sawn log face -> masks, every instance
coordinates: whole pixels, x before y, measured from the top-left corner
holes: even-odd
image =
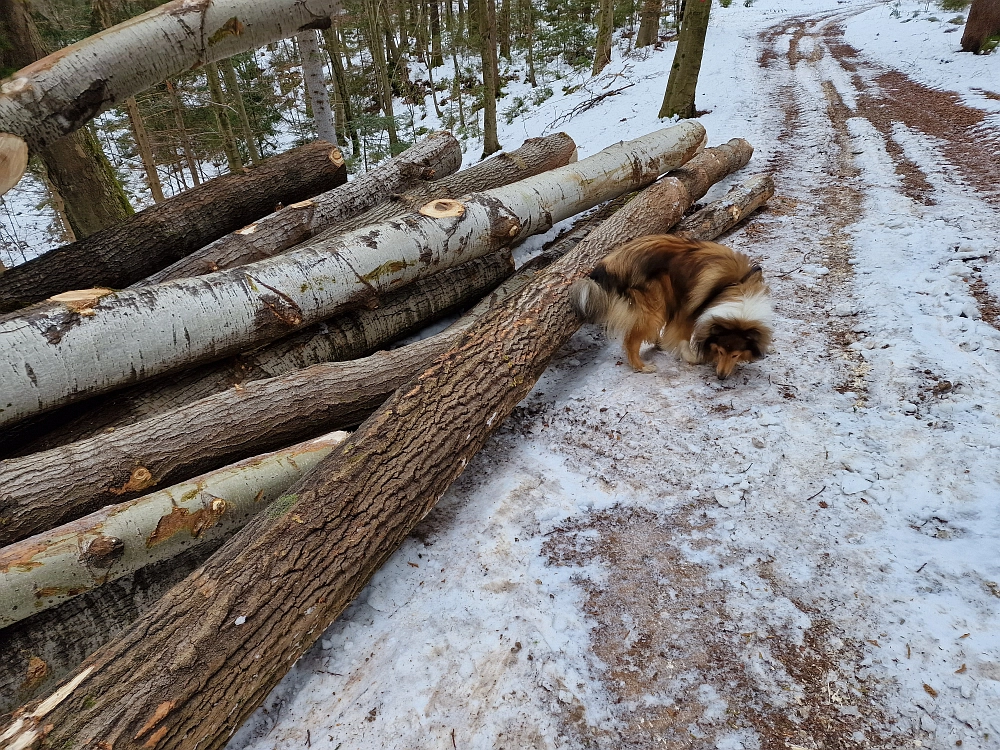
[[[580,325],[568,301],[567,288],[615,245],[642,234],[668,230],[711,184],[748,161],[751,149],[744,141],[734,141],[699,155],[689,170],[681,170],[640,196],[567,255],[539,274],[533,283],[474,326],[428,369],[394,394],[356,433],[289,492],[296,500],[256,519],[199,569],[172,590],[124,635],[94,654],[65,686],[45,703],[26,706],[1,737],[29,744],[44,734],[47,744],[80,747],[96,738],[115,747],[218,748],[263,699],[292,664],[354,598],[378,568],[436,503],[482,445],[535,383],[554,353]]]

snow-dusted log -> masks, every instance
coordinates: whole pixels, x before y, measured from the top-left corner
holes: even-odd
[[[589,271],[613,246],[642,234],[668,230],[713,181],[746,163],[751,148],[744,142],[732,142],[698,156],[693,169],[680,171],[639,196],[563,258],[541,272],[524,290],[490,312],[427,370],[400,389],[348,439],[287,493],[296,499],[279,517],[257,516],[193,574],[172,589],[125,633],[96,652],[48,699],[27,704],[15,713],[0,738],[27,748],[43,737],[52,746],[75,745],[97,736],[110,745],[140,744],[158,750],[186,747],[219,748],[354,597],[435,504],[493,432],[533,386],[550,359],[580,325],[569,301],[569,285]]]
[[[332,143],[337,143],[337,135],[324,74],[323,58],[315,29],[307,29],[296,36],[299,48],[304,86],[310,103],[317,136]]]
[[[341,10],[340,0],[312,0],[309,4],[295,0],[261,0],[250,4],[242,0],[175,0],[53,53],[14,73],[0,84],[0,132],[21,137],[33,151],[82,126],[93,117],[171,76],[313,28],[328,28],[331,16]]]
[[[271,344],[241,355],[176,373],[46,415],[58,426],[39,440],[26,442],[23,432],[17,456],[45,450],[89,437],[106,430],[148,419],[230,388],[324,362],[354,359],[367,355],[479,299],[514,271],[509,252],[501,251],[417,281],[380,298],[376,309],[348,312],[309,327]],[[15,425],[3,442],[14,439],[20,425]],[[0,490],[0,517],[3,517],[3,494]],[[0,478],[6,473],[0,461]]]
[[[222,236],[274,211],[277,205],[298,202],[347,182],[346,168],[340,150],[325,142],[317,141],[270,158],[241,174],[229,174],[209,181],[137,213],[126,221],[49,252],[0,274],[0,310],[12,310],[69,290],[98,286],[121,288],[170,264]]]
[[[586,209],[652,182],[658,175],[684,164],[704,146],[705,130],[698,122],[686,122],[606,149],[582,161],[501,188],[463,197],[461,216],[439,219],[413,214],[267,260],[193,279],[184,279],[104,296],[91,308],[77,312],[56,304],[42,305],[0,322],[4,348],[0,355],[0,393],[4,394],[0,425],[173,370],[233,354],[273,340],[433,272],[485,255]]]
[[[346,432],[334,432],[295,446],[248,459],[154,493],[130,501],[109,506],[70,523],[0,549],[0,629],[156,562],[173,557],[188,548],[228,537],[304,475],[346,438]]]
[[[773,196],[774,190],[773,178],[766,174],[753,177],[735,186],[722,198],[709,204],[696,212],[684,218],[671,232],[690,239],[701,239],[715,237],[733,227],[766,203]]]
[[[319,233],[315,241],[320,242],[349,231],[390,219],[418,209],[426,203],[439,198],[457,198],[468,193],[497,188],[570,163],[576,147],[572,139],[563,132],[541,138],[530,139],[514,152],[502,154],[456,173],[454,169],[442,170],[434,182],[409,187],[394,184],[392,172],[383,176],[382,171],[439,135],[413,147],[383,167],[379,167],[336,190],[335,194],[375,196],[376,200],[362,202],[350,197],[347,210],[338,202],[328,208],[319,204],[305,208],[310,212],[307,236],[288,229],[288,222],[300,221],[298,214],[287,210],[252,226],[253,231],[240,230],[188,256],[136,285],[144,286],[175,279],[195,276],[241,265],[275,255]],[[457,162],[461,163],[461,152],[458,148]],[[407,192],[394,195],[405,187]]]

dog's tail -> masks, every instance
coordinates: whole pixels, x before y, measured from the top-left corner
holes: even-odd
[[[580,278],[571,286],[570,293],[571,302],[579,318],[585,322],[596,323],[601,323],[606,320],[611,304],[611,298],[607,291],[592,278]]]

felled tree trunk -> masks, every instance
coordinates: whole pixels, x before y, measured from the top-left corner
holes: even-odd
[[[17,711],[0,738],[28,747],[42,738],[51,745],[76,744],[94,736],[111,745],[140,745],[156,750],[185,747],[219,748],[266,696],[294,662],[355,597],[388,556],[392,554],[541,375],[551,357],[580,325],[569,302],[568,287],[615,245],[639,235],[669,229],[688,205],[717,179],[748,161],[751,147],[743,141],[703,153],[691,171],[684,170],[647,191],[470,330],[426,371],[399,390],[350,438],[289,492],[296,500],[277,518],[256,518],[201,567],[174,588],[124,634],[95,653],[44,703],[34,702]]]
[[[437,356],[448,349],[467,328],[506,297],[521,289],[544,266],[571,249],[595,226],[619,207],[617,200],[583,222],[515,274],[446,331],[406,346],[353,361],[318,365],[273,378],[251,382],[238,390],[232,388],[156,417],[96,435],[67,446],[0,463],[0,545],[9,544],[78,517],[103,506],[136,497],[154,487],[168,485],[264,451],[275,449],[336,429],[360,425],[395,389],[423,370]]]
[[[306,28],[322,28],[330,24],[330,16],[340,11],[340,0],[319,0],[307,4],[292,0],[269,0],[248,4],[239,0],[224,0],[210,3],[174,0],[147,13],[117,25],[22,68],[9,79],[0,98],[0,130],[27,142],[32,149],[39,149],[59,137],[77,129],[98,114],[174,75],[292,35]]]
[[[580,162],[498,189],[467,196],[461,201],[436,201],[399,221],[382,223],[325,243],[314,244],[282,256],[194,279],[183,279],[145,288],[95,296],[94,300],[43,305],[0,323],[6,348],[0,353],[0,389],[9,405],[0,415],[0,426],[141,380],[250,349],[420,278],[497,250],[597,204],[652,182],[657,176],[686,162],[703,146],[704,128],[697,122],[687,122],[608,148]]]
[[[449,133],[439,133],[430,136],[393,159],[358,176],[349,182],[312,198],[288,205],[285,209],[239,229],[189,254],[171,265],[139,282],[135,286],[146,286],[174,279],[200,275],[274,256],[295,245],[304,242],[332,225],[362,213],[376,205],[388,201],[395,194],[454,173],[461,165],[462,156],[460,143]]]
[[[222,176],[142,211],[123,223],[42,255],[0,274],[0,310],[12,310],[68,290],[105,286],[119,289],[160,269],[217,238],[275,210],[276,204],[297,202],[346,182],[346,169],[339,150],[323,142],[316,142],[268,159],[246,174]]]
[[[75,417],[64,416],[62,410],[53,414],[59,426],[53,433],[19,451],[20,455],[52,448],[95,435],[103,431],[151,418],[227,389],[325,362],[355,359],[369,354],[400,338],[404,337],[479,299],[513,272],[513,263],[508,252],[500,252],[414,282],[381,298],[376,309],[356,311],[340,315],[254,351],[164,377],[85,404],[64,410],[78,413]],[[0,518],[4,503],[0,499]],[[0,463],[0,478],[5,473]]]
[[[690,239],[700,239],[716,237],[734,226],[762,206],[774,195],[774,179],[769,175],[758,175],[732,188],[723,198],[713,202],[696,212],[686,217],[671,231],[675,234]]]
[[[257,513],[276,500],[347,437],[346,432],[335,432],[276,452],[263,454],[131,501],[112,505],[74,521],[0,549],[0,629],[127,575],[133,575],[138,569],[176,556],[189,547],[212,543],[231,535]]]

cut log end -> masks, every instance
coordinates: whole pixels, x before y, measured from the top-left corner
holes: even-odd
[[[332,163],[338,167],[345,165],[345,160],[343,155],[341,151],[338,147],[333,147],[329,154],[329,159]]]
[[[100,298],[114,293],[114,290],[106,288],[93,288],[89,289],[75,290],[59,294],[48,298],[48,301],[61,304],[73,311],[78,312],[89,310],[97,303]]]
[[[15,135],[7,133],[0,133],[0,195],[6,193],[18,183],[26,170],[28,162],[28,147],[26,142],[21,138]]]
[[[434,218],[458,217],[463,215],[465,211],[464,205],[460,202],[452,199],[439,199],[426,204],[419,209],[419,214]]]

